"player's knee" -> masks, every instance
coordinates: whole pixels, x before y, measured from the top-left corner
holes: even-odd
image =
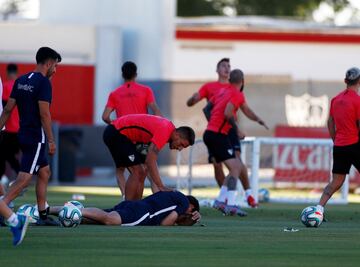
[[[121,224],[121,220],[120,217],[117,212],[111,212],[107,214],[105,219],[104,222],[105,225],[119,225]]]
[[[133,175],[137,177],[137,179],[138,179],[143,182],[145,180],[146,176],[146,171],[142,168],[136,168],[133,173]]]

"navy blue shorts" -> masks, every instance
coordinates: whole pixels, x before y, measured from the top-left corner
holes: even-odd
[[[23,172],[31,174],[37,174],[39,170],[40,169],[48,165],[48,160],[46,154],[46,144],[44,143],[38,143],[28,144],[20,143],[20,148],[22,152],[22,155],[20,167],[20,171]]]
[[[212,162],[215,160],[215,162],[221,162],[231,158],[235,158],[235,153],[232,145],[228,136],[224,134],[218,133],[212,131],[206,130],[203,137],[204,142],[208,149],[209,155],[213,158],[209,158],[209,161]]]
[[[354,165],[356,169],[360,172],[360,143],[344,146],[334,146],[333,149],[333,166],[332,173],[339,174],[348,174],[352,165]]]
[[[122,223],[122,226],[128,226],[145,225],[149,225],[150,219],[150,214],[149,209],[147,205],[140,201],[124,201],[110,209],[104,209],[104,211],[109,212],[116,211],[120,215]]]
[[[146,156],[142,154],[137,149],[135,144],[124,135],[120,134],[118,130],[112,125],[108,125],[105,129],[103,135],[103,139],[111,154],[117,168],[122,167],[128,167],[137,165],[145,163]]]

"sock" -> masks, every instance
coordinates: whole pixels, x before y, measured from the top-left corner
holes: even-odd
[[[245,189],[245,194],[246,198],[247,198],[252,195],[252,189],[247,189],[246,191]]]
[[[49,208],[48,206],[45,210],[39,211],[39,215],[41,220],[46,220],[47,218],[48,213],[49,215]]]
[[[232,191],[228,191],[227,196],[227,204],[230,206],[234,206],[236,203],[237,191],[235,190],[230,190]]]
[[[217,198],[217,200],[221,202],[225,202],[226,200],[226,198],[228,190],[227,186],[221,186],[219,194]]]
[[[15,213],[11,213],[13,214],[7,219],[7,224],[12,227],[16,227],[18,224],[19,223],[17,215]]]
[[[317,205],[316,208],[322,213],[324,213],[324,207],[320,205]]]

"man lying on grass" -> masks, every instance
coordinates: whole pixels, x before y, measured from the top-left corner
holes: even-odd
[[[201,216],[199,212],[199,202],[194,196],[186,196],[180,192],[176,191],[160,191],[139,201],[123,201],[112,208],[103,210],[98,208],[85,208],[81,209],[83,218],[82,223],[102,224],[107,225],[138,226],[150,225],[173,226],[171,225],[191,226],[200,220]],[[62,208],[59,206],[50,207],[50,214],[57,215]]]

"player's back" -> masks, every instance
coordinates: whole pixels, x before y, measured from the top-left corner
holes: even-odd
[[[49,79],[38,72],[30,72],[18,78],[15,82],[13,89],[11,93],[11,98],[15,99],[19,111],[20,123],[19,138],[33,139],[35,143],[36,142],[44,142],[44,133],[42,127],[41,120],[40,116],[39,101],[45,101],[51,103],[51,99],[52,97],[51,92],[51,85]]]
[[[335,145],[341,145],[339,146],[350,145],[355,143],[359,140],[358,133],[357,122],[360,117],[360,96],[354,91],[345,89],[336,96],[331,100],[330,114],[333,118],[336,126]]]
[[[114,91],[110,94],[107,106],[111,108],[115,109],[117,117],[119,117],[130,114],[147,114],[148,112],[147,108],[149,104],[155,101],[155,99],[152,91],[149,87],[139,84],[135,82],[127,82],[121,86]]]
[[[226,86],[228,87],[222,89],[216,94],[213,97],[210,101],[213,105],[211,112],[210,119],[208,124],[207,129],[215,132],[219,132],[227,134],[231,126],[226,120],[225,115],[225,110],[228,103],[230,102],[235,106],[233,113],[236,118],[236,112],[240,105],[245,102],[245,98],[242,92],[241,92],[230,85]]]
[[[19,126],[19,116],[17,107],[11,112],[10,116],[5,125],[5,129],[7,132],[11,132],[14,133],[18,132]],[[3,83],[3,95],[2,97],[4,107],[10,96],[13,86],[15,82],[14,80],[8,80]]]
[[[142,202],[150,207],[150,225],[159,225],[164,218],[169,215],[172,211],[176,211],[179,215],[185,213],[189,206],[189,202],[186,196],[180,192],[176,191],[160,191],[143,199]]]

